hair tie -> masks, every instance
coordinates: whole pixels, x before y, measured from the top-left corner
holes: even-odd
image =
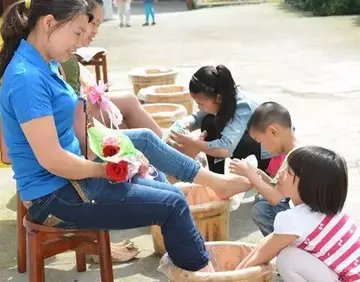
[[[31,0],[25,0],[25,7],[26,9],[30,9],[31,5]]]

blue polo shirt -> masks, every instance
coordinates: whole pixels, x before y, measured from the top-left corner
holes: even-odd
[[[0,115],[2,119],[5,142],[9,149],[8,154],[12,162],[14,174],[21,200],[32,200],[53,192],[67,184],[68,180],[52,174],[40,165],[22,130],[20,125],[34,119],[53,115],[60,143],[62,148],[77,155],[81,155],[79,142],[72,127],[74,120],[76,107],[78,99],[73,89],[63,80],[58,71],[58,64],[54,62],[46,62],[35,48],[24,40],[22,40],[3,76],[0,98]]]

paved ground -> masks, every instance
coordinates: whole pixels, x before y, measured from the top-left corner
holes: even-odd
[[[311,143],[321,145],[335,149],[346,157],[349,166],[350,182],[350,190],[346,208],[353,217],[360,223],[359,207],[360,199],[359,173],[360,155],[358,144],[360,137],[360,114],[358,110],[360,99],[360,81],[358,77],[360,70],[360,22],[358,17],[313,18],[298,14],[276,4],[266,4],[206,9],[187,12],[183,3],[158,3],[157,26],[145,28],[141,26],[143,19],[141,7],[137,3],[133,10],[132,29],[118,29],[116,21],[110,21],[103,24],[98,39],[93,45],[105,47],[108,51],[110,77],[113,83],[112,91],[131,91],[131,85],[126,74],[130,68],[141,65],[160,64],[178,67],[180,72],[178,82],[186,84],[194,71],[202,65],[223,63],[230,68],[239,84],[256,94],[257,98],[275,100],[281,102],[291,110],[300,140],[305,144]],[[15,239],[14,184],[9,170],[2,169],[0,175],[0,281],[27,281],[27,276],[18,274],[15,269]],[[136,261],[129,263],[115,266],[114,275],[117,281],[166,281],[156,271],[158,260],[152,254],[152,244],[148,228],[112,233],[113,241],[119,241],[122,237],[133,238],[144,250]],[[47,281],[99,281],[99,274],[97,266],[90,266],[90,271],[80,275],[74,271],[74,255],[70,253],[55,258],[47,262]],[[238,211],[231,213],[231,239],[255,242],[262,237],[250,219],[251,202],[242,205]]]

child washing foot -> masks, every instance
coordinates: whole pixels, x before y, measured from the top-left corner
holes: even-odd
[[[281,173],[277,186],[277,192],[283,196],[291,198],[295,207],[277,214],[274,226],[274,232],[262,240],[254,251],[247,256],[239,265],[237,269],[255,266],[267,263],[277,256],[277,268],[279,273],[286,282],[325,281],[343,281],[347,282],[360,280],[360,230],[353,220],[342,211],[347,196],[348,184],[347,164],[343,158],[330,150],[314,146],[307,146],[294,150],[288,157],[287,165]]]
[[[267,170],[271,157],[269,153],[263,150],[258,142],[251,138],[246,128],[250,117],[258,105],[252,100],[250,96],[238,89],[230,71],[226,66],[218,65],[217,67],[209,66],[203,66],[193,75],[189,83],[189,89],[192,97],[198,105],[200,111],[187,117],[179,122],[184,125],[185,129],[193,130],[201,128],[202,133],[199,139],[195,139],[193,136],[179,132],[173,132],[171,139],[177,143],[180,151],[193,157],[200,152],[205,152],[210,170],[217,173],[224,174],[225,158],[229,157],[242,159],[250,155],[255,155],[258,161],[260,170]]]
[[[294,133],[290,114],[286,108],[274,102],[267,102],[260,105],[254,112],[248,122],[248,129],[251,137],[261,144],[263,147],[273,155],[289,154],[297,145],[297,141]],[[264,236],[272,233],[274,229],[273,225],[276,214],[290,208],[289,202],[289,198],[284,198],[276,189],[276,184],[280,173],[287,163],[285,159],[276,176],[272,179],[260,170],[256,170],[244,161],[234,159],[230,164],[230,171],[235,174],[242,175],[248,178],[254,187],[261,196],[257,197],[256,201],[252,209],[252,218]]]

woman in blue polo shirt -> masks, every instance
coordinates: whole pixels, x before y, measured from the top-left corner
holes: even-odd
[[[156,224],[161,226],[167,250],[171,259],[178,267],[192,271],[204,270],[211,271],[212,267],[201,236],[192,220],[190,211],[183,194],[172,185],[138,177],[134,177],[131,182],[112,184],[108,181],[104,164],[87,160],[81,156],[80,147],[72,126],[78,99],[74,91],[59,75],[57,61],[66,61],[80,44],[81,36],[92,17],[84,0],[51,0],[51,6],[47,0],[18,1],[13,5],[3,19],[2,31],[4,44],[0,52],[0,76],[3,80],[0,96],[0,108],[6,145],[9,149],[8,154],[12,161],[18,191],[22,201],[28,201],[29,213],[36,222],[64,228],[97,229],[126,229]],[[216,175],[201,168],[197,162],[185,156],[168,146],[149,130],[139,129],[126,131],[136,147],[160,170],[181,180],[211,186],[218,195],[225,198],[250,187],[248,180],[240,177]],[[68,179],[79,180],[81,194],[70,183]]]

